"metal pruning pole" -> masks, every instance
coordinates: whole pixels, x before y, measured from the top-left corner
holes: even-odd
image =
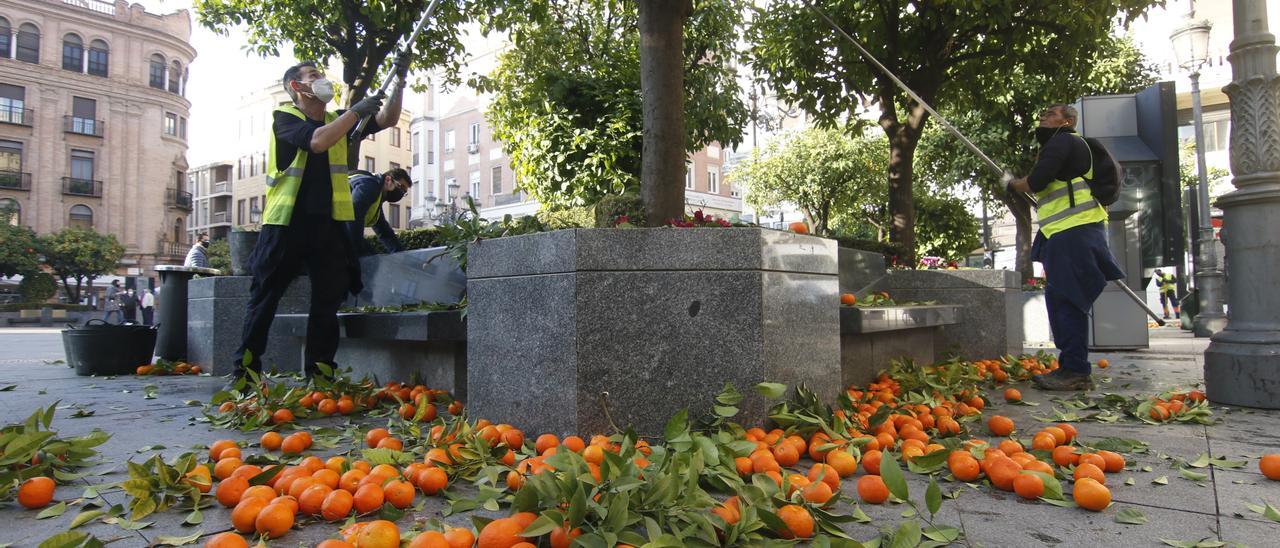
[[[397,57],[406,53],[412,49],[414,43],[425,27],[439,0],[431,0],[422,15],[408,39],[401,47],[397,53]],[[384,77],[377,91],[373,96],[385,95],[391,84],[395,80],[394,76],[397,66],[393,65],[391,72]],[[359,136],[363,131],[367,124],[371,116],[361,117],[352,130],[351,135]]]

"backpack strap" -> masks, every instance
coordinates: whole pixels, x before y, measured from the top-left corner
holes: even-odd
[[[1071,133],[1081,139],[1086,145],[1086,149],[1089,154],[1089,169],[1080,177],[1084,178],[1087,186],[1092,180],[1093,162],[1092,149],[1085,138],[1077,133]],[[1070,207],[1074,208],[1076,205],[1074,198],[1074,190],[1073,180],[1067,180],[1068,190],[1068,194]]]

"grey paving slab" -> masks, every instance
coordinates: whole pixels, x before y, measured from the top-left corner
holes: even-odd
[[[1077,508],[1061,508],[1041,503],[1008,508],[984,508],[964,507],[961,511],[967,537],[974,546],[993,547],[1087,547],[1110,546],[1138,547],[1143,546],[1164,546],[1158,539],[1198,540],[1204,538],[1217,538],[1215,516],[1166,509],[1143,507],[1139,510],[1149,519],[1145,525],[1128,525],[1115,523],[1115,513],[1129,505],[1115,503],[1102,512],[1096,513]]]
[[[1240,519],[1228,516],[1221,518],[1220,526],[1221,540],[1254,548],[1274,547],[1280,544],[1280,523]]]
[[[1267,502],[1280,509],[1280,481],[1267,480],[1263,475],[1231,470],[1215,470],[1214,473],[1218,504],[1221,512],[1225,516],[1240,515],[1247,519],[1276,523],[1248,509],[1245,504],[1261,505]]]

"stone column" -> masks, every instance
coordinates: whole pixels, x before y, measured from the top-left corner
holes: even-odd
[[[1223,239],[1230,274],[1236,281],[1228,284],[1229,321],[1225,329],[1213,336],[1204,357],[1207,397],[1216,402],[1264,408],[1280,408],[1280,294],[1275,289],[1280,280],[1280,191],[1280,79],[1276,71],[1277,45],[1267,26],[1266,0],[1232,0],[1235,38],[1231,43],[1229,58],[1233,68],[1233,82],[1224,88],[1231,101],[1230,163],[1236,190],[1219,198],[1216,205],[1224,211]]]

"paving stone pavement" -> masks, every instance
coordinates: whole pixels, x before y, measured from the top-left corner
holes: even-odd
[[[1101,514],[1023,501],[1013,494],[943,481],[943,492],[959,492],[955,499],[945,499],[936,522],[963,528],[967,541],[962,545],[996,547],[1162,546],[1160,539],[1188,541],[1214,539],[1252,547],[1280,547],[1280,526],[1245,506],[1266,501],[1280,508],[1280,482],[1269,481],[1257,471],[1258,456],[1280,451],[1280,412],[1214,406],[1214,425],[1075,422],[1084,441],[1113,437],[1142,440],[1148,444],[1146,452],[1131,454],[1125,472],[1107,475],[1115,502]],[[205,449],[213,440],[229,438],[255,445],[260,434],[223,430],[199,421],[201,408],[191,404],[205,400],[223,385],[219,377],[112,378],[77,377],[61,360],[62,346],[56,329],[0,329],[0,387],[17,386],[0,394],[0,423],[19,422],[38,407],[60,402],[53,425],[60,435],[80,435],[99,428],[113,435],[100,449],[104,462],[77,484],[58,486],[56,500],[73,501],[90,485],[107,485],[125,478],[125,460],[140,462],[159,452],[169,459],[187,451]],[[1092,355],[1108,358],[1113,366],[1095,376],[1098,387],[1092,394],[1150,395],[1172,387],[1194,387],[1202,380],[1203,351],[1208,342],[1175,329],[1153,329],[1150,350]],[[147,518],[153,525],[133,532],[95,520],[79,528],[115,546],[148,546],[167,536],[209,535],[229,529],[229,510],[217,505],[203,510],[203,524],[184,527],[185,510],[169,510]],[[37,512],[0,504],[0,546],[29,547],[66,528],[82,507],[74,505],[59,517],[35,521]],[[1021,386],[1026,405],[1006,404],[995,391],[985,415],[1002,414],[1015,420],[1024,443],[1043,423],[1036,418],[1051,415],[1056,395]],[[880,529],[894,529],[908,506],[860,504],[872,523],[845,525],[845,530],[856,539],[872,539]],[[415,520],[440,520],[455,526],[468,525],[472,514],[443,517],[445,499],[418,497],[419,506],[398,523],[403,527]],[[1204,455],[1248,461],[1241,469],[1201,468],[1210,477],[1198,483],[1181,477],[1178,466]],[[311,546],[337,533],[337,525],[313,522],[296,529],[270,546]],[[844,480],[836,513],[850,513],[857,498],[854,480]],[[1117,511],[1133,507],[1148,518],[1145,525],[1126,525],[1115,522]],[[922,502],[927,479],[908,473],[912,496]],[[110,505],[127,503],[124,492],[104,487],[100,494]],[[337,418],[307,422],[307,426],[343,426],[353,421]],[[78,410],[94,413],[87,418],[70,418]],[[154,384],[154,398],[148,399],[146,386]],[[475,514],[493,517],[496,513],[481,511]],[[465,496],[469,489],[452,487]],[[1152,483],[1163,476],[1166,485]]]

